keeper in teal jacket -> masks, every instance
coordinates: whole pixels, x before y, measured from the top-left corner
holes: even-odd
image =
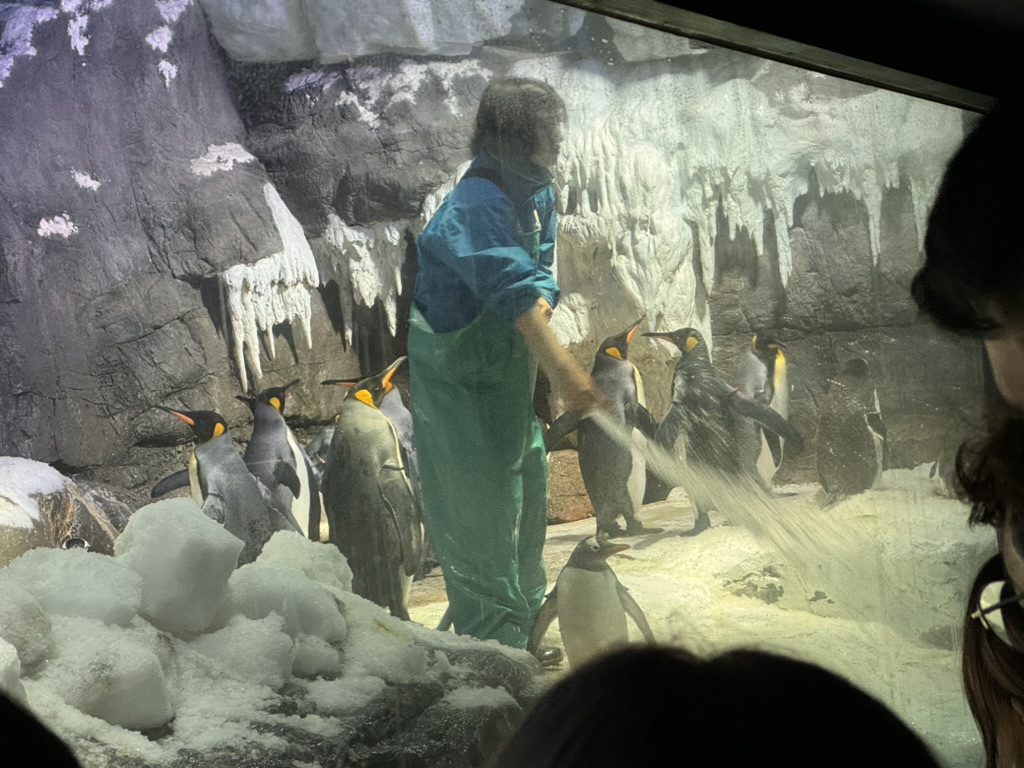
[[[603,395],[557,340],[547,324],[560,293],[552,272],[557,224],[551,171],[557,160],[565,117],[564,103],[549,85],[523,77],[493,81],[481,96],[472,143],[473,163],[424,229],[418,241],[418,275],[408,341],[411,406],[427,527],[442,567],[455,632],[524,648],[547,585],[542,557],[547,513],[547,461],[540,427],[532,407],[537,362],[571,406],[585,410],[603,402]]]

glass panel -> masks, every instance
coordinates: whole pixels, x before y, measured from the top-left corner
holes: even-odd
[[[115,571],[74,553],[32,553],[0,571],[0,685],[72,745],[83,764],[154,765],[193,753],[212,764],[240,765],[247,754],[314,764],[386,754],[415,766],[417,750],[480,764],[530,703],[532,677],[560,678],[613,619],[586,616],[580,631],[553,620],[542,641],[570,657],[543,674],[528,657],[404,624],[347,590],[377,597],[367,582],[418,542],[418,526],[396,545],[372,540],[341,511],[373,506],[339,478],[361,459],[331,446],[360,416],[334,421],[360,398],[322,382],[377,375],[408,350],[417,272],[416,241],[468,165],[475,114],[486,85],[504,76],[538,79],[560,94],[568,113],[554,174],[559,298],[549,327],[614,402],[634,391],[653,420],[646,435],[605,416],[613,441],[603,444],[590,419],[570,427],[564,393],[540,374],[533,405],[551,434],[549,523],[543,553],[550,591],[579,541],[595,533],[595,506],[606,529],[629,525],[638,488],[648,492],[624,551],[607,560],[660,641],[707,653],[749,645],[811,660],[848,678],[899,712],[949,766],[978,765],[981,748],[959,684],[960,630],[970,578],[996,548],[991,530],[967,530],[965,509],[950,493],[952,453],[979,424],[985,384],[979,345],[948,338],[918,317],[907,288],[919,264],[928,211],[945,164],[974,118],[959,110],[546,2],[276,3],[159,0],[138,13],[126,3],[84,1],[0,7],[0,136],[6,204],[0,214],[0,453],[0,488],[3,564],[27,550],[87,542]],[[246,541],[241,560],[253,560],[279,521],[233,524],[238,487],[212,475],[190,486],[186,471],[198,439],[213,443],[222,428],[182,425],[166,409],[195,422],[197,411],[217,410],[236,444],[223,440],[234,466],[251,445],[264,445],[274,499],[253,498],[244,509],[286,506],[302,529],[347,552],[280,537],[262,560],[231,573],[238,552],[183,501],[140,523],[153,484],[179,471],[156,495],[197,496],[209,515]],[[448,606],[443,575],[422,566],[405,602],[413,623],[436,627]],[[485,542],[437,524],[425,558],[476,558],[469,585],[493,565]],[[523,408],[500,398],[492,390],[463,393],[500,417],[482,434],[480,468]],[[268,418],[282,443],[252,439],[254,414],[234,397],[288,385]],[[335,475],[323,485],[325,517],[297,505],[316,485],[284,436],[282,411],[296,443]],[[484,368],[511,362],[526,349],[510,320],[493,310],[507,347],[485,346]],[[405,495],[377,508],[388,536],[417,509]],[[605,376],[601,343],[637,325]],[[195,588],[201,550],[228,571]],[[407,404],[417,391],[404,365],[391,378]],[[500,206],[509,181],[475,179]],[[410,462],[387,432],[388,471]],[[154,608],[155,584],[188,605]],[[507,520],[494,536],[528,537]],[[492,496],[479,498],[480,516],[499,505]]]

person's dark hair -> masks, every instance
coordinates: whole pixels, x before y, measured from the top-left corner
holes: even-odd
[[[638,645],[613,652],[569,674],[544,695],[495,761],[492,768],[593,768],[681,764],[697,768],[780,763],[797,768],[822,765],[821,750],[805,746],[809,737],[816,744],[834,745],[825,761],[828,765],[918,768],[939,766],[924,743],[884,705],[840,677],[812,664],[756,650],[733,650],[706,660],[680,649]]]
[[[1024,260],[1013,224],[1020,216],[1024,201],[1020,180],[1024,174],[1024,152],[1020,143],[1024,130],[1024,90],[1003,100],[977,124],[948,164],[929,217],[925,241],[925,263],[912,280],[911,293],[919,308],[943,329],[966,335],[982,335],[999,327],[998,318],[992,316],[993,308],[1009,318],[1020,317],[1024,290]]]
[[[970,615],[976,608],[982,590],[987,583],[1006,578],[1000,555],[996,555],[984,564],[976,576],[971,590],[964,621],[962,661],[963,684],[968,704],[981,734],[986,757],[986,768],[1024,764],[1024,711],[1018,711],[1018,707],[1024,708],[1024,654],[1011,648]]]
[[[989,404],[988,428],[986,434],[972,441],[965,442],[958,451],[955,464],[956,480],[955,490],[959,498],[971,506],[969,520],[971,524],[986,524],[998,527],[1009,524],[1019,548],[1024,553],[1024,519],[1010,512],[1024,509],[1024,480],[1021,476],[1021,459],[1024,455],[1024,419],[1013,417],[1009,408],[1001,398],[993,398]]]
[[[0,731],[6,751],[18,756],[25,764],[44,766],[55,768],[78,768],[79,764],[71,749],[30,711],[4,693],[0,693]]]
[[[486,152],[501,160],[526,160],[541,146],[542,141],[558,125],[566,120],[566,110],[563,100],[550,85],[535,79],[513,77],[492,81],[482,94],[477,113],[474,132],[471,142],[472,154]]]

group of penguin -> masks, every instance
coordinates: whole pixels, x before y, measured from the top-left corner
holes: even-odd
[[[598,535],[612,537],[652,532],[638,520],[640,505],[665,500],[674,486],[684,486],[696,514],[693,529],[683,535],[693,535],[710,527],[709,511],[730,503],[730,492],[737,488],[766,493],[786,451],[795,456],[803,447],[802,435],[788,420],[790,386],[783,344],[767,334],[754,334],[740,357],[733,383],[714,368],[706,341],[698,329],[687,327],[670,332],[649,332],[642,335],[672,343],[680,353],[672,375],[670,406],[659,423],[647,409],[640,370],[628,359],[628,350],[642,322],[643,316],[620,333],[605,339],[596,352],[591,375],[608,400],[612,427],[605,420],[571,410],[554,421],[544,438],[549,451],[576,430],[580,471],[595,514]],[[872,488],[880,477],[887,449],[885,429],[866,361],[858,356],[847,361],[830,383],[818,417],[817,438],[818,477],[826,493],[826,503]]]
[[[389,610],[399,618],[408,619],[407,598],[412,579],[423,559],[422,517],[416,492],[415,455],[411,439],[411,419],[391,378],[405,359],[401,357],[379,374],[360,380],[330,380],[322,383],[343,385],[348,390],[333,424],[304,450],[284,419],[286,392],[298,382],[266,389],[255,397],[237,396],[253,411],[253,431],[243,456],[236,450],[223,416],[213,411],[186,411],[157,406],[189,424],[198,442],[189,456],[188,468],[159,481],[150,492],[154,498],[188,485],[193,498],[208,515],[245,543],[238,560],[240,565],[254,561],[270,537],[278,530],[291,530],[313,540],[334,543],[346,557],[353,574],[353,591]]]
[[[802,449],[802,437],[786,418],[789,392],[782,344],[763,334],[755,335],[739,363],[736,387],[717,374],[702,335],[694,328],[642,335],[671,342],[681,353],[673,374],[671,404],[660,423],[646,409],[641,375],[628,357],[628,347],[644,318],[603,341],[596,354],[591,376],[607,397],[614,430],[592,416],[569,412],[558,418],[544,435],[549,450],[575,429],[581,473],[595,512],[597,532],[578,543],[541,608],[528,647],[535,651],[557,617],[570,664],[574,667],[609,646],[627,641],[626,617],[632,619],[648,642],[654,638],[643,612],[609,567],[607,559],[629,547],[610,538],[659,531],[642,526],[637,513],[642,504],[665,499],[674,486],[683,484],[695,508],[694,534],[710,526],[708,510],[716,508],[715,486],[689,482],[710,473],[729,480],[750,479],[766,491],[785,451]],[[406,358],[401,357],[374,377],[324,381],[347,389],[337,418],[303,449],[284,419],[287,392],[297,381],[250,396],[238,396],[253,412],[253,432],[243,455],[237,452],[223,417],[214,411],[186,411],[157,406],[189,424],[197,440],[186,469],[165,478],[152,488],[154,498],[186,485],[203,511],[244,542],[239,564],[252,562],[276,530],[293,530],[313,540],[334,543],[346,557],[353,573],[353,591],[408,620],[407,600],[412,579],[423,564],[425,543],[411,416],[391,378]],[[856,493],[876,483],[882,461],[874,461],[885,434],[865,362],[858,358],[847,363],[832,382],[818,428],[819,475],[828,494]],[[687,469],[679,476],[647,463],[648,440]],[[841,440],[854,444],[844,451],[835,450]],[[822,439],[831,430],[840,440]]]

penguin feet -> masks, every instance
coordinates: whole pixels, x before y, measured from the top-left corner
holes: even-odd
[[[691,530],[680,533],[679,535],[683,537],[690,537],[695,536],[707,529],[710,528],[710,519],[706,512],[698,512],[695,521],[694,526]]]
[[[638,521],[627,521],[626,536],[637,536],[647,534],[655,534],[662,533],[665,529],[656,527],[646,527]]]
[[[596,535],[600,537],[613,538],[623,537],[628,535],[632,535],[620,526],[617,521],[613,521],[610,523],[597,525]]]
[[[564,655],[561,649],[557,647],[541,646],[534,651],[534,655],[540,663],[542,667],[547,668],[558,666],[562,662]]]

